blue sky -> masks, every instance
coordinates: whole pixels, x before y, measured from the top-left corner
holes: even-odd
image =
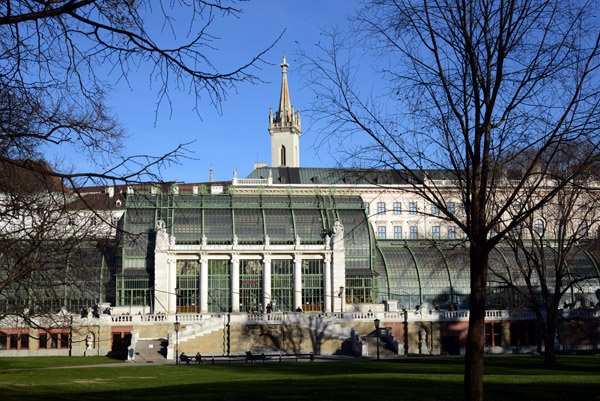
[[[317,154],[314,144],[317,138],[316,128],[310,129],[310,119],[301,111],[310,106],[312,93],[298,72],[297,50],[299,46],[310,52],[319,40],[321,30],[336,25],[343,28],[347,25],[347,15],[358,2],[338,0],[297,0],[255,1],[238,3],[244,11],[240,18],[217,19],[214,32],[222,38],[214,44],[219,50],[213,53],[212,61],[218,66],[233,66],[246,61],[269,45],[285,30],[283,37],[264,57],[270,64],[260,64],[255,72],[266,83],[238,85],[237,92],[231,91],[222,106],[221,114],[206,100],[200,107],[201,119],[194,110],[194,97],[186,92],[172,92],[172,113],[167,106],[160,108],[155,126],[156,94],[150,88],[148,77],[141,71],[130,83],[131,89],[122,81],[111,92],[109,103],[126,129],[128,137],[124,144],[124,153],[161,155],[178,144],[196,141],[188,147],[196,160],[182,160],[182,165],[173,165],[163,171],[163,179],[184,182],[208,181],[210,164],[214,167],[215,180],[230,180],[236,167],[240,178],[252,172],[254,161],[270,162],[270,137],[267,130],[269,107],[277,108],[281,82],[281,69],[279,65],[285,52],[289,65],[288,77],[292,102],[301,113],[303,131],[300,150],[301,166],[324,167],[335,165],[323,148]]]

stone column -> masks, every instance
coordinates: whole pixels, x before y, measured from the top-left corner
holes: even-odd
[[[324,312],[332,312],[332,300],[331,265],[331,254],[326,254],[324,260],[323,280],[324,308]]]
[[[271,291],[272,293],[271,284],[271,270],[272,272],[271,263],[271,257],[269,254],[265,254],[263,260],[263,297],[262,302],[265,312],[267,304],[271,302]]]
[[[208,313],[208,260],[206,255],[200,255],[200,269],[199,282],[200,298],[199,302],[200,308],[200,313]]]
[[[240,299],[239,278],[239,255],[235,254],[231,256],[231,269],[230,273],[231,281],[231,302],[232,312],[239,312]]]
[[[177,277],[176,260],[172,258],[168,258],[167,261],[169,282],[168,289],[169,294],[168,295],[169,302],[168,303],[168,309],[169,313],[177,313]]]
[[[302,308],[302,260],[300,255],[295,255],[294,261],[293,276],[293,304],[294,312],[298,307]]]

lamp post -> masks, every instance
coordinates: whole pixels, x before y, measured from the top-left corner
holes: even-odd
[[[375,326],[376,330],[377,344],[377,358],[378,362],[380,360],[379,347],[379,335],[380,319],[376,318],[374,321]]]
[[[340,312],[343,313],[343,300],[344,286],[340,286],[339,288],[340,306]]]
[[[176,345],[175,343],[176,349],[176,353],[175,357],[176,361],[176,365],[178,365],[179,358],[178,349],[178,334],[180,329],[181,323],[177,321],[174,324],[174,328],[176,335]]]

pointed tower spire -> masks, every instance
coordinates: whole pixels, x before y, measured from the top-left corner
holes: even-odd
[[[290,167],[299,167],[299,138],[301,135],[301,128],[299,111],[295,111],[291,105],[287,77],[287,69],[289,65],[286,61],[285,55],[283,61],[280,65],[282,69],[282,79],[279,108],[275,115],[270,109],[269,118],[269,131],[271,135],[271,163],[272,167],[277,167],[281,166]]]
[[[279,115],[281,120],[286,121],[290,121],[291,110],[291,106],[289,92],[287,77],[287,67],[289,67],[289,64],[287,64],[285,56],[283,56],[283,63],[279,64],[282,68],[282,81],[280,98],[279,111]]]

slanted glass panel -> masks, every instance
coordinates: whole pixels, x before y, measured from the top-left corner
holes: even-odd
[[[580,248],[573,248],[567,258],[567,262],[569,267],[569,281],[577,280],[581,280],[574,286],[573,291],[574,302],[576,302],[583,307],[589,307],[596,304],[599,301],[596,295],[599,285],[598,273],[589,256]]]
[[[274,312],[287,312],[293,310],[293,300],[292,296],[293,288],[293,273],[292,260],[279,260],[275,259],[271,261],[272,276],[271,281],[272,292],[271,297],[272,308]]]
[[[470,260],[468,247],[449,247],[447,248],[442,248],[449,267],[453,285],[454,296],[453,303],[457,304],[462,308],[468,308],[470,291]]]
[[[302,309],[306,312],[315,312],[323,310],[323,260],[302,260]]]
[[[451,302],[451,298],[452,290],[445,261],[441,253],[432,247],[411,247],[419,268],[423,294],[423,301],[431,305],[437,304],[442,307],[448,307]]]
[[[153,244],[149,244],[149,235],[155,228],[155,209],[128,209],[125,215],[126,220],[125,229],[128,234],[125,236],[124,243],[124,257],[134,257],[145,258],[150,250],[154,248]]]
[[[258,196],[233,196],[232,200],[234,207],[239,208],[261,208],[261,198]]]
[[[230,311],[230,261],[226,260],[208,260],[208,312],[215,313],[226,312]]]
[[[262,281],[263,263],[259,260],[240,260],[239,265],[240,270],[239,277],[240,299],[240,311],[245,312],[259,312],[263,311],[262,298]]]
[[[516,265],[508,263],[510,261],[515,262],[514,254],[512,258],[506,253],[512,253],[512,249],[501,249],[497,247],[490,252],[489,259],[489,265],[488,280],[486,292],[486,307],[490,309],[507,309],[519,304],[518,297],[514,288],[511,283],[514,276],[513,271]]]
[[[262,211],[259,209],[235,209],[234,213],[235,223],[235,233],[238,239],[238,243],[243,244],[261,244],[264,240],[264,228]]]
[[[208,244],[227,244],[231,243],[233,235],[233,223],[231,209],[204,209],[204,217],[205,221],[204,228]]]
[[[319,207],[319,201],[318,197],[314,196],[295,196],[291,198],[292,204],[294,208],[313,208],[318,209]]]
[[[323,239],[322,235],[323,225],[322,216],[319,210],[312,210],[302,209],[300,210],[294,210],[294,214],[296,225],[296,233],[300,238],[302,244],[318,244],[323,243]]]
[[[334,199],[337,207],[337,209],[364,209],[365,204],[361,198],[359,197],[336,196]]]
[[[201,243],[202,231],[202,209],[193,209],[173,209],[174,217],[173,235],[175,236],[177,244],[187,244],[192,245]]]
[[[198,195],[178,195],[173,197],[173,206],[176,208],[191,208],[200,209],[202,206],[202,196]]]
[[[403,308],[413,308],[420,304],[420,291],[418,277],[416,267],[412,256],[407,248],[403,247],[381,247],[380,249],[384,257],[388,271],[390,291],[388,300],[398,300],[399,306]]]
[[[203,195],[204,208],[231,208],[232,204],[231,196],[227,195]]]
[[[271,244],[294,244],[294,229],[291,210],[287,209],[267,209],[264,210],[266,222],[267,234],[269,237]]]
[[[347,269],[357,268],[370,269],[370,253],[369,224],[362,210],[339,210],[338,213],[340,220],[344,227],[344,241],[346,264]]]
[[[200,310],[198,308],[199,282],[199,260],[177,260],[177,309],[178,313],[196,313]]]
[[[263,206],[266,208],[290,208],[290,198],[286,196],[264,196],[263,199]]]
[[[368,303],[372,303],[373,301],[372,293],[373,289],[373,277],[369,276],[346,276],[346,281],[345,291],[347,304]]]

